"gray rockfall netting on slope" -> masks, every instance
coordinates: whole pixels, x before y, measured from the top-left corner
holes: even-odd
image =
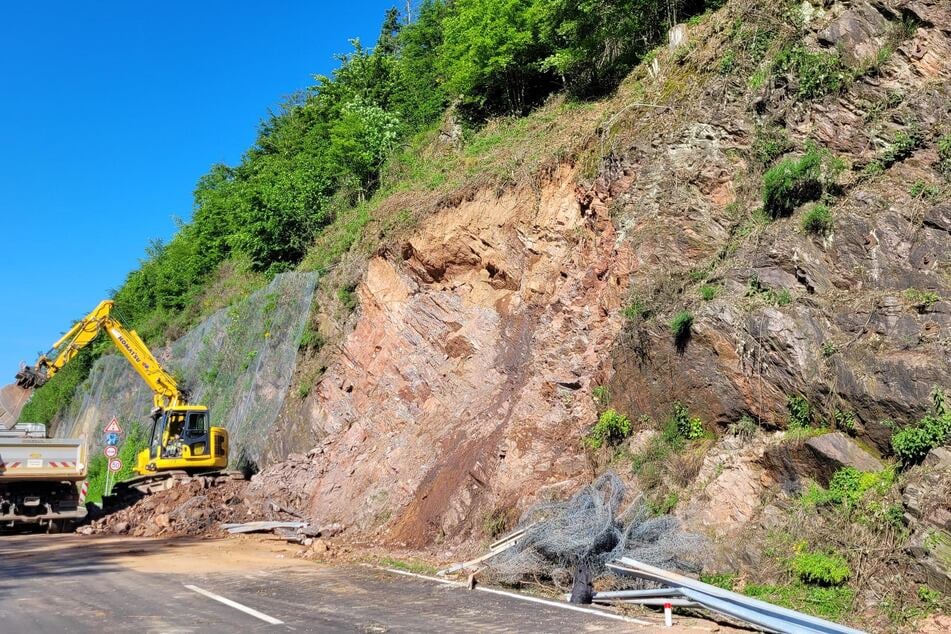
[[[209,406],[213,423],[230,431],[232,468],[259,463],[267,448],[269,430],[279,414],[293,377],[301,334],[309,316],[317,278],[316,274],[291,272],[276,276],[269,285],[230,307],[219,311],[165,349],[153,351],[166,369],[182,379],[182,384],[192,392],[192,402]],[[69,408],[54,424],[51,432],[58,436],[74,437],[84,433],[89,437],[91,450],[97,453],[102,440],[101,428],[114,415],[126,425],[138,420],[147,431],[151,423],[148,414],[152,406],[152,392],[123,358],[116,354],[100,358],[95,364],[87,381],[79,388]]]
[[[571,582],[571,569],[584,562],[590,566],[593,578],[613,577],[605,564],[621,557],[627,557],[668,570],[697,574],[706,543],[702,537],[683,531],[678,519],[670,515],[654,516],[640,495],[625,507],[626,489],[615,473],[607,472],[566,501],[542,503],[531,508],[522,517],[519,527],[527,527],[527,532],[515,546],[488,561],[488,574],[505,584],[529,580],[549,579],[566,588]]]

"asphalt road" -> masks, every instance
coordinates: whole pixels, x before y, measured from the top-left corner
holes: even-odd
[[[324,566],[301,562],[272,551],[259,552],[253,543],[237,548],[226,540],[213,544],[174,540],[97,539],[73,535],[0,535],[0,632],[59,633],[94,633],[299,632],[649,632],[657,628],[486,592],[472,592],[463,588],[360,565]]]

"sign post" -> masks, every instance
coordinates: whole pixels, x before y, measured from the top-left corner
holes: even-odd
[[[122,430],[115,415],[108,424],[104,427],[103,431],[105,436],[103,452],[108,461],[108,467],[106,475],[106,480],[103,495],[111,495],[113,487],[115,483],[115,474],[122,469],[122,462],[118,457],[121,440]]]

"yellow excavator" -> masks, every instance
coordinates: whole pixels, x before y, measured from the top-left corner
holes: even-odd
[[[136,456],[135,471],[141,476],[155,475],[174,471],[196,473],[225,469],[229,461],[228,432],[225,428],[211,426],[209,410],[206,406],[189,404],[189,393],[178,385],[178,381],[163,368],[136,332],[125,328],[113,314],[114,302],[107,300],[102,302],[88,315],[77,323],[53,345],[48,353],[41,355],[34,366],[25,366],[16,376],[16,383],[19,387],[31,390],[42,386],[73,359],[104,330],[122,354],[154,392],[154,407],[151,413],[152,424],[149,446]]]

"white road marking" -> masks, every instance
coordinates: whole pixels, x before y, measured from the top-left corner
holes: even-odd
[[[604,618],[628,622],[640,625],[651,626],[656,625],[649,622],[596,609],[583,607],[572,604],[553,601],[516,593],[476,585],[475,590],[508,597],[567,610],[590,614]],[[383,568],[388,572],[422,579],[448,585],[467,588],[466,584],[392,568]]]
[[[259,619],[273,625],[280,625],[285,622],[231,600],[208,591],[193,585],[186,585],[184,587],[221,603]]]

